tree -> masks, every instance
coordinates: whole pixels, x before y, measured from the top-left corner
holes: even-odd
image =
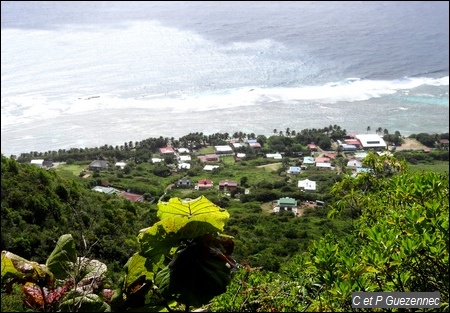
[[[449,222],[448,173],[442,174],[433,172],[409,173],[405,164],[392,157],[381,157],[372,152],[366,165],[372,172],[360,174],[355,178],[348,177],[334,186],[332,193],[340,199],[330,212],[330,216],[350,210],[358,210],[359,216],[354,222],[354,230],[346,238],[338,240],[332,234],[314,243],[308,263],[308,271],[312,278],[312,283],[321,286],[318,296],[311,302],[310,310],[331,311],[351,310],[351,293],[355,291],[394,292],[426,292],[431,290],[441,292],[441,311],[448,311],[449,274],[448,270],[449,250]]]

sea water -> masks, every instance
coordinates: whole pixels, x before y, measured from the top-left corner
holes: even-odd
[[[240,131],[269,136],[274,133],[337,125],[351,133],[375,132],[379,127],[408,136],[415,133],[447,133],[449,128],[449,3],[428,1],[409,2],[383,1],[370,2],[276,1],[199,1],[161,2],[121,1],[79,2],[1,1],[1,153],[7,156],[33,151],[42,152],[63,149],[118,145],[160,136],[178,138],[193,132],[208,134]]]

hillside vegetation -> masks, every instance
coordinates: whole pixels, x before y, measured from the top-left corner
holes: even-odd
[[[271,160],[247,150],[248,159],[239,161],[226,157],[219,162],[220,168],[209,172],[202,171],[202,164],[194,159],[190,169],[176,170],[176,160],[166,157],[161,165],[149,162],[158,147],[169,143],[162,138],[129,145],[127,149],[106,148],[66,154],[61,151],[58,158],[70,164],[45,170],[26,163],[26,154],[17,160],[2,156],[2,249],[44,265],[61,235],[71,234],[79,255],[104,263],[109,268],[102,286],[118,290],[124,276],[125,265],[140,248],[138,232],[159,222],[158,204],[173,199],[197,199],[204,197],[230,214],[222,231],[233,237],[233,255],[236,265],[225,292],[202,305],[212,311],[351,311],[351,293],[355,291],[439,291],[441,295],[441,311],[448,310],[448,170],[435,171],[432,164],[448,163],[448,149],[435,149],[426,154],[422,151],[397,151],[394,156],[371,153],[363,160],[365,166],[373,171],[353,176],[346,164],[344,153],[332,162],[341,172],[309,168],[296,176],[288,175],[287,168],[301,164],[302,156],[310,153],[304,144],[313,138],[312,132],[304,132],[312,136],[300,142],[301,136],[260,138],[263,152],[284,151],[283,161]],[[216,188],[201,190],[174,188],[180,178],[189,178],[195,181],[207,178],[217,182],[224,179],[238,181],[239,189],[225,194]],[[113,152],[129,163],[124,169],[109,169],[81,179],[91,159],[106,158]],[[298,217],[287,211],[273,214],[272,203],[282,197],[292,197],[300,203],[323,201],[325,206],[305,206],[303,215]],[[110,195],[90,190],[97,185],[108,185],[120,189],[145,194],[145,202],[131,202],[114,194]],[[222,144],[227,136],[206,139],[192,134],[183,139],[197,155],[212,143]],[[20,290],[2,290],[2,311],[21,311]],[[298,188],[297,181],[306,178],[319,182],[317,191],[306,193]],[[112,310],[127,310],[131,308],[111,303],[106,297],[101,299]],[[2,267],[2,287],[10,286],[4,277]],[[426,164],[427,170],[410,170]],[[171,306],[162,310],[178,310],[183,308]]]

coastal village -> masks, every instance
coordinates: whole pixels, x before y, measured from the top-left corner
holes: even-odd
[[[389,147],[379,134],[361,134],[357,135],[349,135],[343,140],[338,140],[332,144],[334,150],[324,151],[317,145],[313,143],[307,144],[308,154],[297,157],[300,164],[287,167],[286,173],[291,179],[297,181],[297,188],[307,193],[317,192],[318,182],[307,178],[303,179],[296,179],[299,174],[313,168],[328,171],[335,171],[338,175],[341,169],[336,166],[334,160],[339,152],[347,159],[346,167],[352,169],[352,175],[355,176],[362,172],[366,172],[370,170],[363,167],[362,162],[368,150],[373,150],[381,154],[389,153],[397,147]],[[246,159],[246,154],[242,152],[244,147],[251,147],[258,154],[261,149],[261,144],[255,139],[245,139],[241,140],[229,139],[227,145],[219,145],[213,146],[213,153],[196,154],[188,148],[167,146],[158,149],[151,159],[152,164],[164,163],[165,157],[170,156],[176,160],[175,164],[171,164],[175,171],[190,170],[193,159],[197,159],[203,165],[203,172],[211,172],[220,167],[220,160],[224,157],[233,157],[236,163]],[[232,179],[222,179],[216,182],[211,179],[206,178],[195,181],[188,177],[179,179],[176,183],[168,185],[166,190],[173,188],[201,190],[216,189],[229,197],[239,186],[239,182]],[[325,205],[324,201],[318,199],[314,201],[299,201],[290,197],[281,197],[266,206],[266,210],[277,213],[283,210],[292,212],[297,216],[302,216],[305,209]],[[132,202],[145,201],[144,195],[135,193],[110,186],[97,185],[92,187],[93,191],[101,192],[107,194],[115,194]],[[92,160],[81,178],[89,178],[93,173],[107,170],[111,165],[107,160]],[[275,152],[266,153],[263,157],[272,162],[259,167],[271,167],[275,170],[283,164],[284,153]],[[405,149],[420,149],[426,152],[430,150],[416,141],[408,139],[403,147]],[[38,167],[49,168],[59,165],[48,160],[40,159],[34,159],[30,162]],[[114,168],[123,170],[128,163],[124,161],[119,161],[112,164]],[[244,194],[251,193],[250,189],[246,188]]]

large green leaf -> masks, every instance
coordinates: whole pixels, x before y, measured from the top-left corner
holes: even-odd
[[[93,278],[94,279],[102,278],[105,273],[107,272],[107,265],[97,260],[87,259],[89,258],[80,257],[80,259],[79,257],[75,266],[80,270],[79,274],[81,282],[82,281],[87,281],[85,280],[92,281]]]
[[[124,285],[125,289],[129,289],[129,287],[137,281],[141,281],[143,276],[145,281],[146,280],[152,281],[154,277],[154,272],[159,268],[154,263],[148,262],[148,259],[142,256],[137,253],[135,253],[127,262],[124,268],[126,273]]]
[[[192,200],[182,200],[178,198],[172,198],[167,202],[158,202],[158,216],[162,222],[167,219],[169,220],[166,224],[173,232],[177,232],[184,225],[179,225],[183,220],[185,225],[189,221],[193,221],[206,222],[212,225],[221,231],[222,231],[226,221],[229,217],[229,213],[225,210],[216,205],[203,196],[200,197]]]
[[[208,233],[214,234],[223,230],[225,223],[229,217],[229,213],[225,210],[216,205],[203,196],[193,200],[187,201],[176,198],[172,198],[167,202],[159,202],[158,217],[162,220],[150,227],[141,231],[138,236],[138,240],[141,245],[141,254],[146,257],[151,259],[155,258],[159,259],[161,255],[168,254],[171,248],[177,245],[180,240],[186,240],[196,238],[204,235]]]
[[[36,263],[38,262],[29,261],[19,256],[7,251],[2,251],[1,264],[1,277],[3,282],[9,279],[18,279],[23,281],[34,282],[39,282],[46,285],[52,285],[54,281],[54,276],[45,265]]]
[[[57,279],[63,279],[69,276],[74,264],[77,260],[77,255],[75,246],[75,242],[71,234],[65,234],[60,237],[57,243],[55,248],[47,260],[46,264],[50,271],[54,274]]]

